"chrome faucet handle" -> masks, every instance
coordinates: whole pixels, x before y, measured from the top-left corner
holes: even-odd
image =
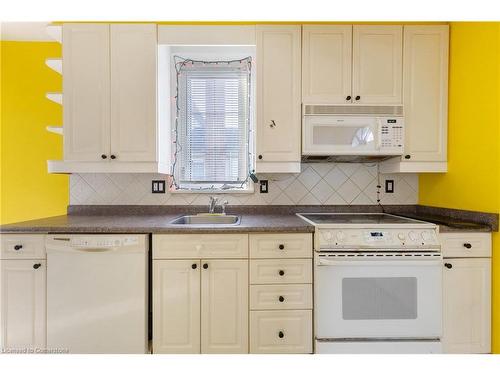
[[[211,196],[209,198],[209,213],[214,213],[216,205],[217,205],[218,199],[217,197]]]
[[[226,200],[224,200],[221,204],[222,212],[220,212],[224,215],[226,214],[225,209],[226,211],[226,206],[228,205],[228,201]]]

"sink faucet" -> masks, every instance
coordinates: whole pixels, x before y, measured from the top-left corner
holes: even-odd
[[[210,196],[209,199],[209,213],[212,214],[215,212],[215,208],[217,204],[218,200],[219,199],[213,196]]]

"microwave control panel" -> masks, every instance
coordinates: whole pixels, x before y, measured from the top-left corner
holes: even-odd
[[[404,144],[404,131],[403,118],[399,117],[390,118],[386,117],[383,118],[379,118],[379,125],[380,149],[392,149],[397,150],[402,152]]]

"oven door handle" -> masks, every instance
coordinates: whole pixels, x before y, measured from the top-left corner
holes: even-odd
[[[376,259],[372,260],[336,260],[318,259],[315,265],[322,266],[438,266],[442,267],[443,262],[440,257],[439,260],[435,259],[431,260],[415,260],[411,259],[405,260],[380,260]]]

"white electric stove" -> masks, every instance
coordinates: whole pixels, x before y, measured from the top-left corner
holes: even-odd
[[[443,264],[438,237],[438,225],[388,214],[364,214],[320,213],[297,215],[315,226],[314,285],[315,353],[441,353],[440,338],[442,334],[442,270]]]

